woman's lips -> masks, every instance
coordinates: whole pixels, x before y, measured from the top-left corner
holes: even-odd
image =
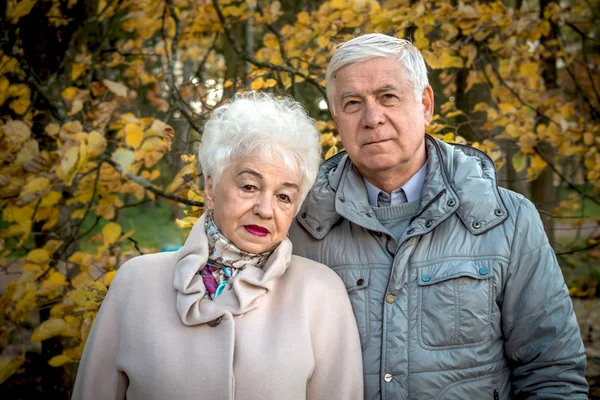
[[[269,232],[267,229],[260,226],[254,225],[245,225],[244,228],[250,233],[257,236],[262,236],[260,237],[266,236]]]

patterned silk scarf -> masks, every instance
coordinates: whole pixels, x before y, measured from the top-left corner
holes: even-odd
[[[266,252],[258,254],[250,253],[239,249],[223,235],[216,225],[210,211],[206,216],[205,227],[209,248],[209,254],[207,262],[198,272],[201,277],[206,288],[206,292],[203,298],[211,300],[214,299],[222,293],[229,283],[233,281],[238,272],[249,266],[253,266],[261,269],[272,252]]]

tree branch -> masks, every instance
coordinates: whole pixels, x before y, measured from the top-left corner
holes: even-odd
[[[122,168],[118,163],[111,159],[102,160],[108,163],[114,167],[119,173],[125,175],[129,179],[133,181],[156,195],[162,197],[187,205],[200,207],[204,207],[204,203],[196,201],[191,200],[165,192],[153,186],[151,182],[145,179],[133,174],[129,172],[124,172]]]
[[[269,62],[262,62],[253,57],[243,50],[240,44],[235,39],[221,11],[218,0],[213,0],[213,4],[225,33],[228,40],[238,54],[245,60],[258,67],[263,68],[286,72],[302,77],[306,81],[310,83],[326,98],[326,92],[322,85],[313,78],[291,67],[287,66],[276,65]]]

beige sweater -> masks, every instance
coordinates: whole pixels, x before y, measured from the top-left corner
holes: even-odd
[[[249,267],[238,274],[230,290],[226,290],[213,301],[203,299],[205,288],[197,270],[207,259],[208,246],[202,217],[192,230],[184,246],[176,253],[163,253],[141,256],[127,262],[118,271],[89,336],[79,368],[72,399],[99,399],[160,400],[197,399],[215,400],[228,399],[282,400],[305,399],[363,399],[363,387],[361,352],[357,328],[344,285],[335,273],[324,265],[291,255],[292,247],[290,240],[284,240],[270,257],[263,269]]]

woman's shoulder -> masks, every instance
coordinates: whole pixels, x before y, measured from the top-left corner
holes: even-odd
[[[156,253],[141,255],[130,259],[120,266],[115,277],[115,282],[121,284],[131,280],[139,281],[149,279],[155,280],[156,278],[170,274],[172,275],[176,260],[176,252],[163,252],[161,253]]]
[[[325,286],[329,291],[333,288],[343,290],[345,294],[345,287],[341,279],[330,267],[315,261],[299,256],[293,255],[287,271],[296,284],[304,282],[318,290]]]

